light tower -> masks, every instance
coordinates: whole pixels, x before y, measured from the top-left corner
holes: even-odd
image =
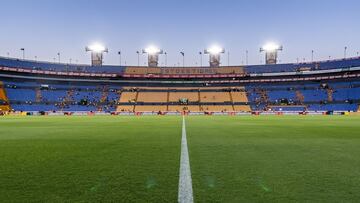
[[[104,53],[108,53],[108,48],[98,43],[97,43],[90,45],[85,48],[86,52],[91,52],[91,65],[94,66],[102,66],[103,64],[103,55]]]
[[[210,67],[215,67],[215,68],[220,66],[220,55],[223,53],[225,53],[225,49],[221,48],[222,47],[216,46],[215,45],[211,47],[205,50],[204,49],[204,54],[209,54],[209,59]]]
[[[159,55],[162,54],[163,54],[163,50],[160,49],[154,46],[150,46],[147,48],[142,50],[143,55],[144,54],[148,54],[148,66],[151,67],[158,67]]]
[[[260,48],[260,52],[265,52],[265,58],[266,64],[276,64],[277,62],[278,55],[278,51],[282,51],[283,49],[284,48],[280,45],[273,43],[267,43],[267,44]]]

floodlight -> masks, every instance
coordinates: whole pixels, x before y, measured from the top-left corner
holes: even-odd
[[[225,49],[219,46],[215,45],[214,45],[209,48],[204,50],[204,54],[209,54],[209,59],[210,67],[219,67],[220,65],[220,57],[222,53],[225,53]]]
[[[261,53],[263,51],[268,52],[272,52],[282,50],[282,46],[272,42],[270,42],[266,44],[260,49]]]
[[[215,45],[205,50],[204,53],[207,54],[217,55],[225,52],[226,51],[222,48],[218,46]]]
[[[154,46],[150,46],[148,47],[141,52],[146,53],[150,55],[160,54],[164,53],[162,52],[164,51]]]
[[[155,46],[151,45],[141,51],[143,52],[141,53],[149,55],[148,56],[148,66],[151,67],[156,67],[158,66],[159,56],[161,54],[163,54],[163,50],[160,49]]]
[[[95,43],[85,48],[86,52],[91,52],[91,62],[92,66],[102,66],[103,62],[103,54],[108,52],[108,48],[107,48],[103,45],[99,43]]]
[[[265,58],[266,64],[276,64],[278,59],[278,52],[283,50],[283,48],[282,46],[277,44],[273,42],[270,42],[264,45],[264,46],[260,48],[260,52],[265,52]]]
[[[108,49],[103,45],[99,43],[95,43],[91,45],[86,47],[86,51],[89,51],[99,53],[108,52]]]

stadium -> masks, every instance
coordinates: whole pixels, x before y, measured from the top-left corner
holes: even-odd
[[[230,54],[226,47],[212,44],[198,52],[202,62],[191,65],[186,65],[184,51],[177,52],[180,60],[177,65],[167,65],[168,50],[152,45],[136,51],[137,65],[122,63],[121,52],[114,51],[101,43],[90,43],[81,48],[90,60],[85,63],[61,61],[59,52],[54,60],[32,60],[25,56],[25,48],[19,49],[23,57],[0,56],[0,201],[5,202],[249,202],[359,202],[360,132],[360,54],[348,55],[346,46],[342,57],[314,60],[313,49],[311,59],[293,62],[282,62],[278,56],[288,50],[286,45],[269,41],[256,49],[262,58],[260,63],[249,64],[246,49],[246,62],[235,65],[224,62]],[[121,58],[118,65],[110,65],[104,61],[112,52]],[[139,56],[146,57],[146,64],[140,65]]]
[[[77,114],[82,113],[127,115],[158,114],[221,114],[226,115],[249,114],[345,114],[354,113],[359,110],[360,96],[360,57],[292,64],[276,64],[278,47],[266,50],[266,65],[235,66],[220,66],[220,56],[223,48],[209,48],[209,65],[202,67],[158,67],[158,58],[162,50],[157,48],[148,53],[148,66],[144,67],[128,66],[109,66],[101,64],[104,47],[99,51],[92,51],[92,65],[63,64],[44,62],[38,62],[4,58],[0,58],[1,82],[1,96],[2,110],[23,114]]]

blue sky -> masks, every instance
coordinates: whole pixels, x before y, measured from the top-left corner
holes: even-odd
[[[105,57],[105,64],[119,64],[119,58],[117,52],[121,49],[123,61],[130,65],[137,65],[136,51],[146,47],[150,44],[155,44],[168,52],[168,65],[174,65],[182,61],[179,52],[184,50],[187,66],[199,64],[199,57],[198,52],[215,43],[222,45],[230,54],[230,65],[243,63],[245,59],[245,50],[249,50],[249,63],[258,65],[263,59],[263,55],[259,53],[259,47],[269,41],[280,42],[284,47],[284,51],[279,55],[281,62],[295,62],[297,58],[310,60],[311,50],[315,50],[315,59],[340,58],[344,56],[344,47],[348,46],[348,56],[353,56],[360,51],[360,11],[360,1],[355,0],[225,0],[102,0],[0,0],[0,18],[2,23],[0,37],[0,55],[5,56],[9,53],[11,57],[22,57],[20,48],[26,48],[26,58],[31,59],[37,56],[39,60],[53,61],[56,53],[61,52],[62,62],[68,62],[70,58],[81,63],[89,63],[90,56],[84,50],[85,46],[94,42],[101,42],[107,45],[110,51]],[[222,57],[223,64],[227,66],[227,54]],[[146,58],[142,55],[141,64],[145,64]],[[162,56],[160,64],[164,61]]]

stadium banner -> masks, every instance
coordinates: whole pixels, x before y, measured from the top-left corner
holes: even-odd
[[[166,75],[173,74],[207,74],[216,74],[216,69],[212,68],[186,68],[182,67],[180,68],[161,68],[161,74],[168,74]]]
[[[201,74],[205,75],[218,74],[244,74],[244,70],[243,67],[227,67],[215,68],[211,68],[187,67],[182,67],[176,68],[172,67],[168,68],[164,67],[159,69],[161,70],[161,74],[170,75],[175,75],[173,74],[180,75],[194,75]]]

